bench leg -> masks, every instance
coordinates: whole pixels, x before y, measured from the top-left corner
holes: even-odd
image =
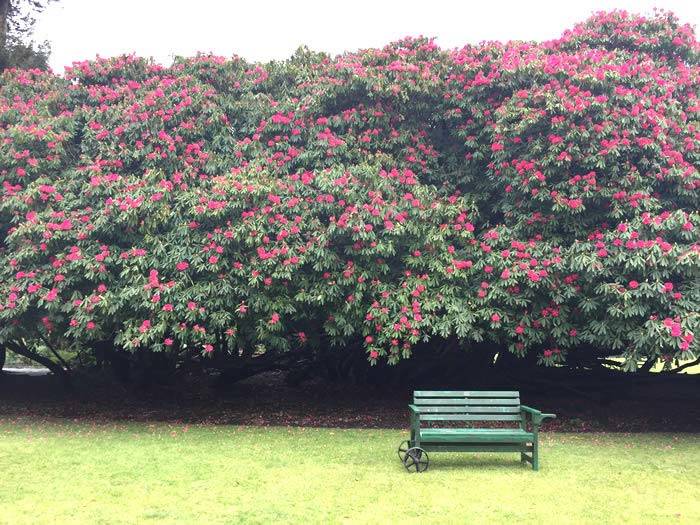
[[[521,450],[520,456],[521,460],[521,463],[529,463],[532,465],[534,461],[534,445],[523,444]]]
[[[539,470],[539,462],[538,445],[538,441],[536,438],[533,443],[532,462],[532,467],[535,471]]]

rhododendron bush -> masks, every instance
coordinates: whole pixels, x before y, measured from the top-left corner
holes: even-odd
[[[692,29],[665,12],[647,18],[617,12],[597,14],[550,42],[488,43],[445,52],[428,39],[405,39],[387,46],[331,57],[301,49],[288,61],[259,64],[210,56],[177,59],[169,68],[132,56],[76,63],[62,75],[24,70],[6,71],[0,79],[0,344],[19,353],[50,355],[64,348],[98,349],[106,344],[126,353],[161,352],[176,360],[273,355],[333,347],[352,353],[362,346],[370,362],[408,359],[419,344],[428,348],[453,340],[466,349],[481,342],[552,366],[575,356],[624,356],[628,371],[645,362],[685,360],[697,356],[700,301],[700,119],[698,43]]]

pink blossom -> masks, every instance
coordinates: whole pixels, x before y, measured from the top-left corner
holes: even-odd
[[[472,267],[473,263],[471,260],[453,260],[453,262],[454,266],[458,269],[467,269]]]

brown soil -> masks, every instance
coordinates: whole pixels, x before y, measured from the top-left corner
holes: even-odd
[[[53,377],[3,374],[0,378],[0,421],[33,419],[60,420],[178,422],[219,424],[268,425],[361,428],[406,428],[408,424],[407,406],[411,393],[407,388],[393,389],[320,383],[307,383],[300,387],[288,387],[279,373],[268,373],[238,383],[224,393],[193,387],[137,393],[114,385],[67,395]],[[615,400],[606,405],[573,395],[545,395],[520,389],[522,402],[546,412],[557,413],[557,419],[546,424],[545,430],[564,431],[613,431],[700,432],[700,406],[697,396],[681,395],[668,386],[666,396],[655,392],[653,398]]]

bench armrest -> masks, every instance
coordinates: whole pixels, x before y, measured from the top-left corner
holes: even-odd
[[[550,418],[554,419],[556,416],[555,414],[543,413],[533,408],[521,404],[520,409],[521,413],[529,414],[534,425],[539,426],[545,419]]]
[[[420,409],[418,406],[411,404],[408,405],[410,411],[412,415],[419,415],[420,413]]]

